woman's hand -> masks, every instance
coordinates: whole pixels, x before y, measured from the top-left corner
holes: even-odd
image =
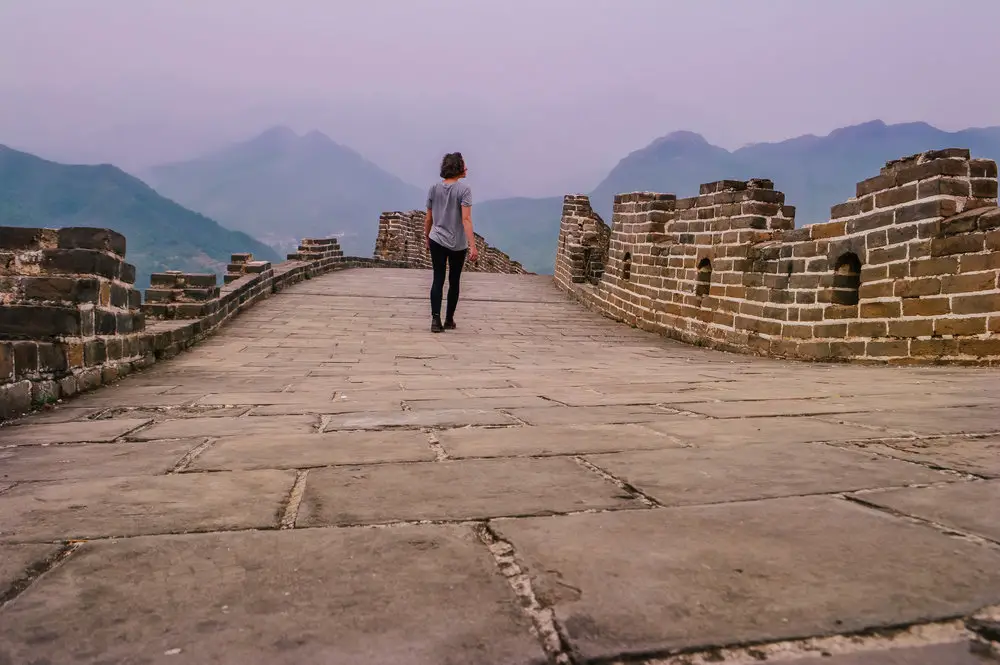
[[[470,245],[469,257],[470,261],[475,262],[478,258],[478,249],[475,244]]]

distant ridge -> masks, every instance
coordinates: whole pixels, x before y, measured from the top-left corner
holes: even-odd
[[[380,214],[384,211],[420,208],[424,205],[422,190],[405,182],[319,131],[311,131],[301,136],[286,126],[275,126],[250,139],[196,159],[153,167],[141,175],[158,190],[187,206],[277,247],[285,247],[303,237],[338,235],[346,253],[366,256],[372,253]]]
[[[853,196],[856,182],[876,174],[886,161],[922,151],[950,147],[968,147],[974,156],[1000,161],[1000,127],[971,128],[949,133],[924,122],[890,124],[878,119],[834,130],[825,136],[804,135],[779,142],[750,144],[732,152],[711,144],[693,131],[677,131],[655,139],[650,144],[625,156],[590,193],[592,207],[610,224],[614,194],[633,191],[655,191],[687,196],[697,194],[699,184],[724,179],[770,178],[785,195],[788,203],[797,207],[796,221],[800,226],[828,219],[831,206]],[[551,273],[562,203],[562,196],[537,199],[502,199],[480,203],[474,217],[485,235],[523,262],[528,271]]]
[[[273,250],[245,234],[224,228],[214,221],[163,197],[142,181],[109,164],[95,165],[68,165],[50,161],[0,145],[0,225],[31,227],[95,226],[113,229],[125,235],[128,241],[127,260],[137,267],[137,285],[141,288],[147,286],[150,273],[170,269],[198,272],[218,272],[221,277],[231,252],[251,252],[262,260],[277,261],[279,257]]]

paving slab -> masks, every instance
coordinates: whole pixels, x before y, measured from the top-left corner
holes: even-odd
[[[280,665],[379,663],[417,665],[466,665],[473,663],[544,665],[545,657],[514,597],[485,547],[478,543],[468,527],[442,525],[381,529],[205,534],[143,538],[86,544],[67,561],[40,580],[6,608],[0,626],[0,663],[68,663],[73,662]]]
[[[690,404],[684,406],[685,410],[715,418],[729,419],[774,416],[800,416],[823,414],[847,413],[867,411],[873,408],[867,400],[835,400],[823,398],[814,399],[765,399],[741,401],[723,401],[710,403]]]
[[[514,546],[530,572],[535,593],[543,604],[552,606],[570,641],[585,659],[750,642],[778,640],[862,630],[963,615],[1000,601],[1000,553],[833,497],[798,497],[734,504],[495,521],[495,526]]]
[[[103,409],[97,407],[57,406],[33,412],[10,422],[10,424],[30,424],[34,425],[60,423],[82,420],[99,412]]]
[[[436,455],[429,445],[428,436],[421,431],[406,430],[402,431],[356,432],[335,432],[320,434],[304,434],[256,436],[252,434],[219,438],[187,468],[192,471],[280,468],[304,468],[335,465],[414,461],[433,461]]]
[[[612,425],[578,425],[524,426],[509,428],[465,428],[443,431],[435,434],[447,453],[453,458],[484,457],[565,455],[639,449],[651,449],[681,446],[675,440],[641,425],[631,424]]]
[[[26,420],[22,424],[0,427],[0,446],[52,444],[80,442],[107,442],[112,441],[150,422],[150,419],[119,419],[45,424],[35,425]]]
[[[781,665],[988,665],[1000,662],[994,659],[987,659],[972,651],[967,640],[952,643],[910,647],[899,647],[881,650],[872,650],[848,654],[838,654],[830,656],[817,655],[813,657],[783,661]]]
[[[942,438],[862,442],[854,444],[865,449],[901,459],[922,463],[989,478],[1000,478],[1000,436],[991,436],[980,438],[972,438],[960,436],[947,436]]]
[[[109,537],[201,531],[276,527],[294,480],[294,471],[267,470],[225,473],[124,477],[20,484],[0,496],[0,537],[10,540],[29,541]]]
[[[644,426],[672,437],[685,444],[703,446],[727,445],[732,446],[769,442],[791,444],[820,441],[852,441],[884,438],[890,434],[883,430],[875,430],[852,425],[846,425],[810,417],[749,418],[736,423],[726,419],[690,419],[684,420],[672,419],[666,422],[648,422]],[[907,435],[902,431],[898,431],[899,436]]]
[[[922,488],[911,488],[864,494],[859,496],[867,502],[976,534],[1000,543],[1000,480],[956,483],[952,485]]]
[[[451,399],[432,399],[411,401],[406,399],[406,404],[413,410],[429,409],[434,410],[473,409],[507,409],[525,407],[532,407],[545,408],[559,405],[557,403],[534,395],[524,396],[469,397],[465,396]]]
[[[218,417],[178,419],[157,423],[128,438],[135,440],[151,440],[158,439],[225,436],[240,434],[286,434],[294,432],[308,432],[315,431],[319,423],[319,417],[310,415],[295,415],[291,416],[257,417]]]
[[[429,410],[369,412],[341,415],[331,415],[323,431],[340,430],[349,430],[378,429],[394,427],[451,427],[497,425],[514,425],[516,421],[497,411],[472,409]]]
[[[26,576],[31,569],[40,565],[60,551],[60,546],[52,544],[13,544],[1,543],[0,548],[0,597],[4,596],[14,583]]]
[[[822,444],[804,443],[791,446],[783,444],[763,443],[742,447],[725,448],[715,447],[636,451],[586,456],[588,461],[639,489],[665,505],[687,505],[836,492],[957,480],[952,476],[906,462],[889,459],[870,453],[836,448]]]
[[[391,464],[373,466],[328,468],[310,471],[296,526],[313,526],[382,523],[398,521],[478,519],[495,516],[536,515],[598,509],[641,507],[615,486],[568,458],[465,460],[439,463]]]
[[[859,414],[847,414],[837,417],[836,421],[906,431],[916,435],[956,434],[961,433],[991,433],[1000,432],[1000,418],[995,405],[991,407],[962,407],[908,411],[888,411]]]
[[[668,411],[650,406],[596,406],[594,407],[554,407],[510,409],[510,413],[520,420],[531,425],[569,425],[641,423],[658,420],[671,420],[678,417]]]
[[[332,401],[334,390],[323,392],[299,392],[295,393],[287,392],[226,392],[219,394],[211,394],[196,401],[195,405],[257,405],[315,403],[328,403]]]
[[[204,442],[204,438],[158,442],[99,444],[67,444],[48,446],[22,446],[0,449],[0,480],[11,481],[30,481],[96,478],[118,476],[158,475],[166,473],[188,452]]]

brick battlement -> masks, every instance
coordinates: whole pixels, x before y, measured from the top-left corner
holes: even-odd
[[[556,257],[555,282],[609,317],[691,343],[746,353],[815,360],[852,360],[899,364],[933,362],[1000,365],[1000,211],[997,207],[997,168],[995,162],[970,158],[968,150],[950,149],[922,153],[887,163],[878,176],[859,182],[855,197],[832,208],[830,221],[795,229],[793,209],[770,180],[722,181],[701,185],[699,196],[679,199],[669,194],[640,192],[616,195],[610,228],[593,212],[587,196],[565,196]]]
[[[408,212],[386,212],[381,215],[374,254],[376,258],[402,263],[408,268],[427,269],[431,268],[431,258],[425,242],[424,231],[425,211],[413,210]],[[481,272],[515,274],[527,274],[520,263],[511,259],[507,254],[489,245],[479,234],[474,234],[479,255],[476,261],[467,260],[463,269],[470,272]]]

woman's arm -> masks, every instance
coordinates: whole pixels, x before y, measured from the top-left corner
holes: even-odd
[[[429,206],[426,212],[424,228],[425,243],[429,249],[430,246],[430,233],[432,228],[433,222],[432,211]]]
[[[462,220],[469,247],[469,257],[471,261],[476,261],[478,257],[478,250],[476,243],[471,216],[471,206],[462,206]]]

